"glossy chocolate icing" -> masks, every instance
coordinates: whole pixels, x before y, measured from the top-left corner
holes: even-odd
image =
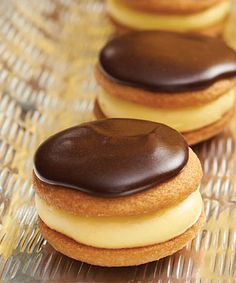
[[[100,54],[99,63],[100,69],[106,77],[115,82],[135,87],[146,89],[153,91],[168,92],[179,92],[190,91],[207,87],[216,81],[222,78],[228,78],[236,76],[236,53],[231,49],[220,39],[194,35],[155,31],[143,31],[139,32],[133,32],[116,38],[110,41],[102,50]]]
[[[127,195],[144,190],[165,181],[178,174],[186,164],[188,159],[188,145],[177,131],[162,124],[147,121],[127,119],[105,119],[79,125],[61,132],[53,136],[40,145],[35,154],[34,161],[34,171],[37,177],[42,181],[46,183],[71,188],[94,195],[104,197],[115,197]]]

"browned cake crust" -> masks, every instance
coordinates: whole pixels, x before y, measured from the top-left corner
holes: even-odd
[[[235,107],[233,107],[230,111],[225,114],[221,119],[216,122],[202,128],[193,131],[182,133],[182,134],[188,143],[189,145],[193,145],[209,139],[210,138],[216,135],[222,131],[229,123],[233,116],[235,111]],[[101,110],[97,101],[95,101],[94,110],[94,114],[97,119],[102,119],[106,118],[102,111]]]
[[[183,248],[187,243],[189,241],[193,239],[200,228],[204,218],[204,214],[203,211],[198,221],[184,233],[177,237],[165,242],[153,245],[135,248],[115,249],[111,249],[97,248],[81,244],[62,234],[51,229],[39,218],[38,222],[38,226],[44,238],[58,251],[70,257],[90,264],[102,266],[128,266],[144,264],[144,263],[151,262],[170,255]]]
[[[173,0],[138,0],[119,0],[122,2],[126,5],[134,9],[142,11],[163,13],[170,14],[190,14],[200,12],[213,6],[223,1],[224,0]]]
[[[193,34],[200,34],[208,36],[215,37],[221,36],[221,35],[223,32],[226,24],[228,20],[229,16],[227,15],[224,19],[217,23],[213,25],[203,28],[186,31],[187,32]],[[117,35],[121,35],[128,32],[133,31],[135,31],[135,29],[124,25],[112,18],[113,17],[109,15],[110,22],[111,22],[114,27],[116,31]],[[168,31],[168,30],[169,29],[165,30]]]
[[[218,81],[214,83],[209,87],[201,90],[186,92],[174,93],[165,93],[153,92],[146,90],[132,87],[114,82],[108,79],[100,70],[97,65],[95,68],[95,76],[98,83],[108,94],[116,96],[121,98],[125,100],[152,107],[165,108],[173,108],[193,106],[200,106],[215,100],[229,91],[236,85],[236,78],[227,79],[223,79]]]
[[[161,209],[169,207],[185,199],[198,188],[202,175],[202,171],[200,162],[194,152],[190,148],[189,155],[189,159],[187,164],[181,172],[175,177],[150,189],[127,196],[123,197],[109,198],[96,197],[88,194],[83,193],[77,190],[70,189],[59,186],[50,185],[40,181],[33,173],[33,182],[34,188],[39,197],[45,201],[50,205],[57,208],[76,215],[91,216],[125,216],[140,215],[157,211]]]

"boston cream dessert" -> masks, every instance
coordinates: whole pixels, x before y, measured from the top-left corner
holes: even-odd
[[[201,36],[155,31],[147,31],[145,32],[135,32],[118,37],[112,40],[101,50],[96,70],[96,78],[102,88],[97,98],[95,113],[98,118],[111,117],[138,118],[166,124],[183,133],[190,145],[209,138],[221,131],[232,117],[235,98],[236,53],[228,47],[219,39]]]
[[[107,12],[114,23],[119,30],[160,30],[182,32],[198,32],[210,35],[217,35],[223,30],[225,23],[230,11],[231,4],[231,0],[202,0],[198,1],[194,0],[178,0],[172,1],[160,0],[156,1],[154,0],[150,1],[140,0],[107,0]]]
[[[58,133],[42,143],[35,154],[33,179],[36,196],[35,200],[39,218],[39,227],[44,237],[55,249],[68,256],[91,264],[103,266],[122,266],[137,265],[156,260],[171,254],[185,246],[187,242],[193,238],[200,227],[203,217],[203,204],[198,188],[202,173],[199,160],[177,131],[162,124],[142,120],[128,119],[106,119],[79,125]]]

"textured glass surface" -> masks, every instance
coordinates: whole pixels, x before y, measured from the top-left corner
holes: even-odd
[[[215,138],[194,148],[201,160],[205,174],[200,188],[205,202],[206,222],[194,241],[181,251],[172,256],[159,261],[137,267],[117,268],[102,268],[81,263],[66,257],[56,252],[42,238],[36,226],[37,217],[34,206],[34,194],[31,186],[32,156],[37,146],[48,136],[57,131],[80,122],[93,119],[92,110],[97,88],[93,75],[93,67],[96,61],[98,51],[111,34],[112,29],[105,15],[103,0],[1,0],[0,5],[0,256],[0,282],[168,282],[234,282],[236,275],[236,158],[235,150],[236,134],[236,119],[232,122],[230,128]],[[226,29],[225,37],[230,44],[236,47],[236,17],[232,17],[231,21]]]

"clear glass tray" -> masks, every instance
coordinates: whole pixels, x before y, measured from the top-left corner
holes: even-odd
[[[66,257],[56,252],[42,238],[36,226],[37,217],[34,206],[34,194],[31,185],[32,161],[33,154],[40,142],[50,135],[62,129],[94,118],[92,114],[93,103],[97,88],[93,75],[93,66],[96,61],[98,51],[113,31],[105,15],[104,2],[99,0],[2,0],[0,5],[0,152],[0,282],[167,282],[234,282],[236,277],[236,148],[236,120],[219,136],[194,148],[201,160],[205,174],[202,182],[201,191],[205,202],[206,222],[202,230],[186,248],[172,256],[159,261],[137,267],[117,268],[102,268],[81,263]],[[230,44],[236,47],[236,16],[232,17],[224,36]]]

